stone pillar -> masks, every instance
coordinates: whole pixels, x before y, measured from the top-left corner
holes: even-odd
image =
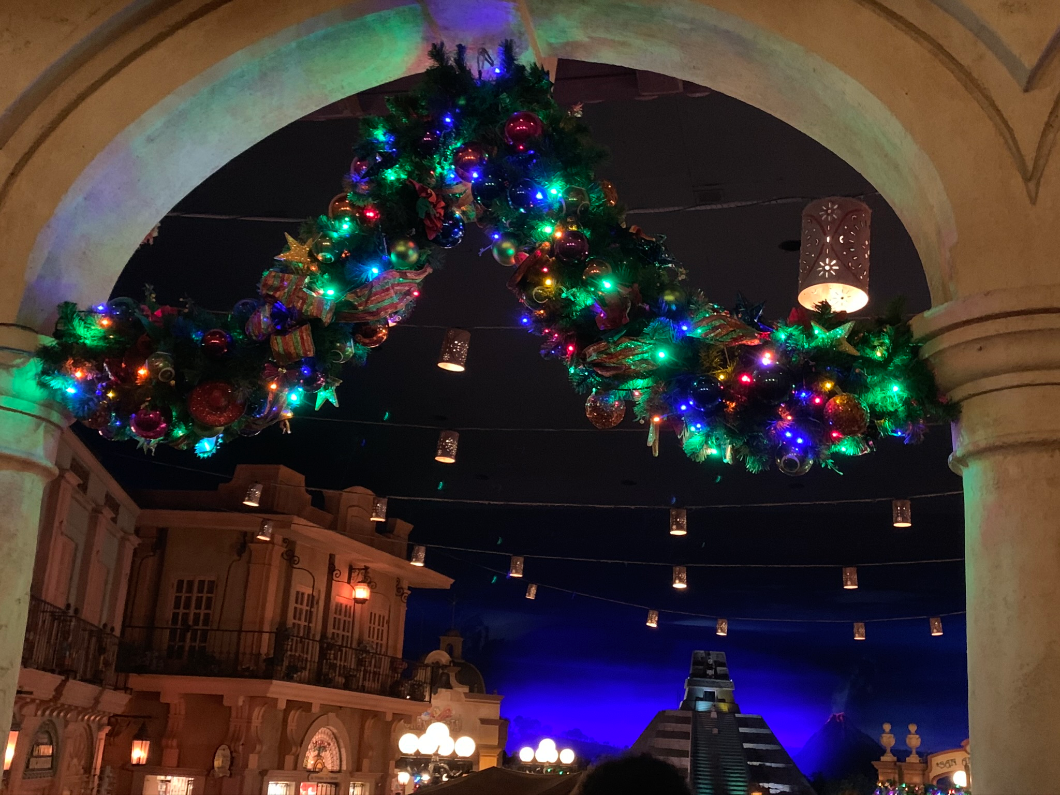
[[[0,327],[0,517],[0,616],[0,735],[6,738],[17,688],[44,487],[57,473],[54,463],[60,434],[66,420],[58,407],[47,400],[47,394],[37,385],[34,352],[44,339],[31,330],[3,323]]]
[[[1060,794],[1060,756],[1055,749],[1060,732],[1060,510],[1060,286],[994,291],[943,305],[915,319],[914,330],[926,342],[923,353],[936,368],[941,387],[962,406],[962,417],[955,425],[951,468],[963,476],[965,491],[969,707],[976,795],[1002,795],[1025,785],[1027,772],[1032,770],[1037,794]]]

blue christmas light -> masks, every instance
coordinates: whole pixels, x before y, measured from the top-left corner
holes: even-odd
[[[302,388],[297,388],[291,391],[288,395],[288,401],[293,404],[298,404],[302,399],[304,394]]]
[[[521,322],[525,325],[526,325],[530,323],[530,319],[528,317],[524,316],[521,318]]]
[[[65,390],[67,393],[72,395],[77,393],[77,389],[73,386],[67,386]]]
[[[371,274],[374,276],[378,275],[380,272],[379,268],[373,265],[370,269]]]
[[[217,448],[220,443],[220,436],[208,437],[200,439],[194,446],[194,452],[200,458],[206,458],[211,456],[215,453]]]

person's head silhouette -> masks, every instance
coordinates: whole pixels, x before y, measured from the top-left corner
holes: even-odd
[[[683,775],[672,765],[645,754],[635,756],[631,755],[601,763],[588,771],[576,790],[576,795],[691,795]]]

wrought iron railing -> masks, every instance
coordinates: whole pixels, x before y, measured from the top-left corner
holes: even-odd
[[[118,653],[119,639],[113,632],[93,624],[79,617],[75,611],[58,607],[36,597],[31,596],[22,657],[22,667],[36,669],[103,686],[117,688],[121,684],[115,665]]]
[[[124,627],[117,668],[124,673],[185,675],[280,680],[424,702],[430,701],[433,669],[426,665],[324,640],[302,637],[283,630],[273,632],[217,629],[205,627],[137,627]]]

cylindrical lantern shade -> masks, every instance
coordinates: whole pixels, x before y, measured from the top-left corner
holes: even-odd
[[[524,558],[521,556],[511,556],[509,576],[513,578],[519,578],[523,577],[524,563]]]
[[[647,627],[658,628],[659,613],[657,610],[649,609],[646,623]]]
[[[386,521],[387,513],[387,508],[388,498],[384,497],[374,497],[373,502],[370,520],[374,522],[382,522]]]
[[[943,631],[941,617],[931,617],[929,620],[930,632],[931,636],[943,636]]]
[[[672,584],[675,589],[683,589],[687,588],[687,572],[685,566],[673,566],[673,577]]]
[[[256,541],[266,542],[271,541],[273,534],[274,526],[272,520],[262,519],[259,529],[255,537]]]
[[[464,372],[468,353],[471,333],[467,330],[453,328],[446,331],[439,357],[438,366],[443,369],[455,372]]]
[[[455,431],[446,430],[441,432],[439,438],[437,446],[435,460],[443,463],[450,464],[455,463],[459,438],[459,433]]]
[[[854,622],[854,639],[858,641],[863,641],[866,639],[866,635],[865,624],[862,622]]]
[[[865,203],[849,197],[832,197],[811,202],[803,209],[798,302],[810,310],[825,301],[836,312],[856,312],[868,304],[870,229],[871,210]]]
[[[681,536],[687,535],[687,513],[686,509],[680,508],[670,508],[670,535]]]
[[[909,527],[912,525],[911,518],[911,501],[903,499],[896,499],[892,501],[892,515],[894,527]]]
[[[410,560],[411,565],[421,567],[425,566],[425,561],[426,547],[424,546],[419,545],[414,546]]]
[[[723,618],[718,618],[716,625],[716,634],[719,636],[727,636],[728,628],[728,623],[727,619]]]
[[[263,490],[263,483],[256,482],[251,484],[248,488],[242,504],[252,507],[260,507],[260,501]]]
[[[852,590],[858,588],[858,577],[856,567],[844,567],[842,571],[842,587],[845,589]]]
[[[526,594],[526,598],[532,600],[536,599],[537,589],[537,584],[533,583],[529,583],[527,587]]]

